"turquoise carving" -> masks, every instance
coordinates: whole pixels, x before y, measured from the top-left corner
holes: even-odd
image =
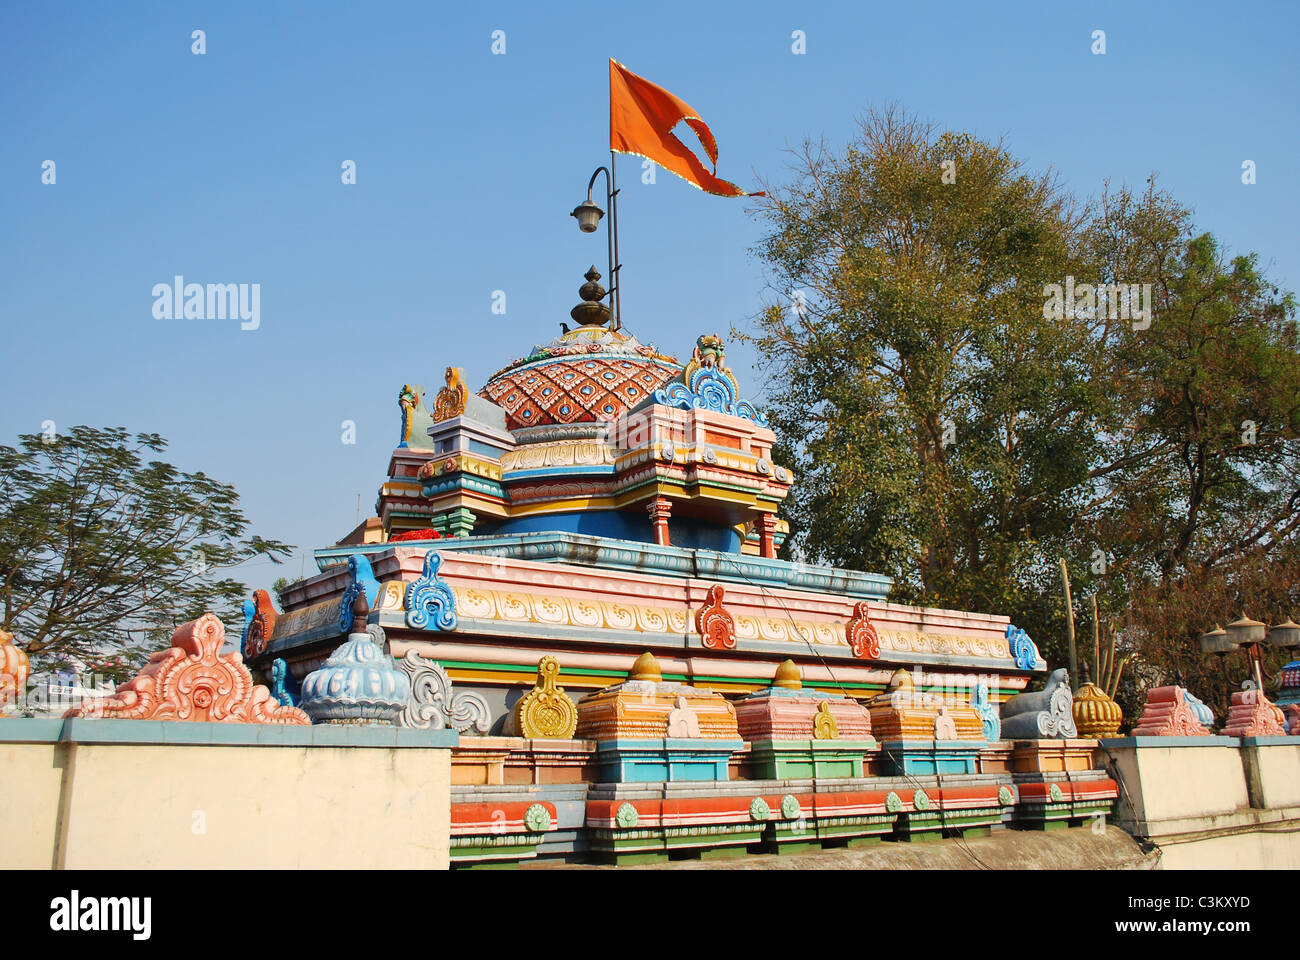
[[[1013,625],[1008,625],[1006,636],[1009,644],[1009,650],[1015,661],[1017,668],[1024,670],[1032,670],[1036,668],[1039,657],[1038,651],[1032,640],[1024,630]]]
[[[551,818],[547,809],[541,803],[534,803],[527,808],[523,819],[526,829],[531,832],[538,833],[548,831],[551,825]]]
[[[247,651],[247,638],[248,632],[256,612],[255,605],[251,599],[245,599],[243,602],[243,609],[244,619],[239,648],[241,652]]]
[[[621,804],[616,813],[616,822],[620,828],[631,828],[636,826],[639,821],[639,814],[636,808],[630,802],[625,802]]]
[[[308,675],[302,684],[301,707],[315,723],[396,723],[410,695],[410,682],[405,673],[396,667],[383,649],[385,638],[381,627],[370,624],[363,632],[355,632],[331,654],[322,667]]]
[[[364,591],[369,609],[373,609],[378,595],[379,584],[374,575],[370,562],[364,555],[356,554],[348,557],[348,565],[352,580],[345,589],[340,601],[338,624],[339,632],[349,633],[353,626],[353,619],[352,607],[358,595]]]
[[[758,822],[764,822],[771,818],[771,809],[762,797],[756,797],[752,802],[749,809],[749,814],[752,820]]]
[[[287,706],[297,706],[292,694],[287,687],[288,682],[292,680],[288,670],[286,661],[280,657],[272,662],[271,673],[272,684],[271,692],[274,699],[281,704]]]
[[[672,382],[654,391],[654,400],[656,404],[685,409],[705,409],[748,419],[762,426],[768,426],[768,420],[749,401],[738,398],[732,381],[712,368],[701,367],[690,374],[687,382]]]
[[[980,716],[983,736],[986,741],[993,742],[1000,740],[1001,736],[1001,723],[998,709],[990,703],[988,687],[986,683],[980,683],[973,692],[971,702],[972,706]]]
[[[450,631],[455,629],[458,623],[453,592],[447,584],[438,579],[437,572],[441,563],[440,553],[430,549],[425,556],[422,576],[408,585],[405,596],[406,622],[412,628],[426,630]]]

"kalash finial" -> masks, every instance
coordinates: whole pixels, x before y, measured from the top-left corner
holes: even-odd
[[[598,282],[601,276],[593,264],[585,275],[586,282],[580,287],[579,292],[583,302],[575,306],[570,312],[571,318],[579,324],[589,326],[602,326],[608,323],[611,317],[610,307],[601,301],[608,291]]]

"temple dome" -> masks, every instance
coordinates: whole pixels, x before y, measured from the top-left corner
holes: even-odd
[[[545,346],[535,346],[531,354],[496,373],[480,391],[480,395],[505,410],[507,428],[514,430],[533,426],[613,421],[643,402],[645,398],[680,374],[683,366],[673,357],[661,354],[626,332],[588,324],[563,334]]]

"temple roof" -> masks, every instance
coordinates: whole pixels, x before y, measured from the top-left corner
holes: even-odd
[[[679,375],[683,368],[676,358],[661,354],[624,331],[588,325],[565,333],[495,374],[479,393],[505,411],[507,427],[511,430],[542,425],[599,422],[611,422],[640,404],[656,390]]]

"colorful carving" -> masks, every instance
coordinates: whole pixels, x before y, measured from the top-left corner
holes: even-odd
[[[303,725],[311,723],[305,712],[275,702],[266,686],[256,685],[238,653],[219,654],[225,639],[224,624],[213,614],[208,614],[182,625],[173,633],[171,648],[154,653],[146,666],[130,681],[120,686],[112,697],[88,699],[65,715],[71,717]]]
[[[1001,740],[1001,724],[999,710],[997,706],[990,702],[988,684],[981,682],[975,688],[972,695],[971,706],[977,713],[981,721],[983,736],[986,741],[992,743]]]
[[[413,649],[408,649],[399,662],[409,681],[410,695],[397,720],[399,726],[423,729],[441,729],[449,727],[460,733],[475,732],[481,735],[487,734],[491,727],[491,713],[484,698],[471,692],[453,692],[451,682],[443,667],[437,662],[423,658]]]
[[[1002,737],[1008,740],[1022,740],[1064,738],[1071,739],[1078,736],[1073,714],[1073,697],[1066,668],[1061,668],[1050,674],[1042,691],[1020,694],[1012,697],[1003,704],[1001,711]]]
[[[1131,732],[1134,737],[1179,736],[1207,736],[1211,733],[1200,721],[1185,698],[1183,688],[1176,686],[1163,686],[1148,690],[1143,713],[1138,724]]]
[[[245,634],[243,653],[244,659],[251,659],[265,652],[274,631],[278,614],[266,590],[254,590],[253,599],[254,612]]]
[[[354,554],[348,557],[348,565],[351,578],[340,599],[338,623],[339,632],[347,634],[353,627],[353,605],[358,596],[364,592],[367,603],[367,609],[375,608],[380,585],[375,577],[369,560],[362,554]]]
[[[734,649],[736,645],[735,629],[736,621],[723,605],[724,588],[719,584],[709,587],[706,603],[697,611],[695,618],[696,632],[700,635],[703,645],[709,649]]]
[[[1212,710],[1198,698],[1185,689],[1183,689],[1183,698],[1198,721],[1208,729],[1213,727],[1214,717]]]
[[[956,730],[956,740],[983,741],[983,725],[979,716],[969,704],[949,703],[939,696],[915,690],[913,676],[906,669],[899,669],[894,674],[887,690],[871,700],[869,706],[872,730],[880,741],[911,740],[934,742],[935,719],[939,716],[939,708],[945,706]]]
[[[271,673],[272,682],[271,689],[273,698],[283,706],[296,706],[295,699],[287,687],[292,678],[285,660],[278,658],[272,662]]]
[[[429,550],[425,556],[422,575],[408,585],[404,599],[407,625],[415,629],[445,631],[455,630],[457,623],[456,598],[451,588],[438,578],[437,572],[442,561],[437,551]]]
[[[528,738],[572,739],[578,723],[577,706],[557,683],[561,665],[556,657],[548,655],[538,661],[536,682],[534,688],[516,703],[511,713],[510,732]]]
[[[382,628],[373,624],[364,626],[369,610],[364,593],[359,593],[354,602],[354,629],[345,642],[332,653],[323,666],[306,677],[302,685],[301,707],[315,722],[344,725],[367,724],[396,724],[411,695],[410,682],[405,672],[397,668],[384,650],[386,639]]]
[[[1084,737],[1112,737],[1116,735],[1123,720],[1122,708],[1103,689],[1090,681],[1086,660],[1082,667],[1084,681],[1074,695],[1072,711],[1079,734]]]
[[[16,702],[20,699],[30,673],[30,663],[26,653],[13,642],[13,634],[0,629],[0,712],[12,701]]]
[[[859,601],[854,607],[853,614],[846,627],[846,638],[854,656],[863,659],[874,660],[879,658],[881,650],[879,635],[868,614],[868,603]]]
[[[824,700],[819,706],[814,721],[814,738],[820,740],[833,740],[839,738],[839,731],[835,718],[830,711],[830,704]]]
[[[468,389],[464,382],[464,371],[460,368],[448,366],[445,371],[445,386],[441,388],[435,398],[432,418],[435,424],[464,414],[468,397]]]
[[[722,341],[717,335],[704,335],[699,338],[692,357],[679,379],[669,383],[654,391],[654,403],[687,410],[696,409],[708,410],[748,419],[761,426],[768,426],[767,419],[749,401],[741,399],[738,382],[725,363]]]
[[[1232,694],[1230,709],[1224,726],[1220,732],[1222,736],[1237,737],[1285,736],[1284,714],[1278,707],[1271,703],[1261,690],[1252,687]]]
[[[1039,658],[1038,650],[1028,635],[1024,630],[1013,625],[1008,625],[1006,635],[1010,653],[1014,660],[1017,668],[1024,670],[1032,670],[1036,669]]]
[[[679,374],[682,366],[672,357],[663,356],[622,331],[574,330],[492,377],[479,394],[505,410],[507,429],[585,422],[613,422],[652,395],[655,390]]]
[[[663,681],[658,661],[647,651],[634,664],[629,680],[585,696],[578,703],[577,738],[601,741],[623,739],[659,739],[668,737],[669,716],[672,711],[682,709],[677,702],[682,699],[695,715],[701,739],[739,741],[735,707],[714,690]]]
[[[398,398],[402,417],[401,437],[398,447],[408,447],[412,436],[415,408],[420,400],[418,389],[405,383],[399,392]]]

